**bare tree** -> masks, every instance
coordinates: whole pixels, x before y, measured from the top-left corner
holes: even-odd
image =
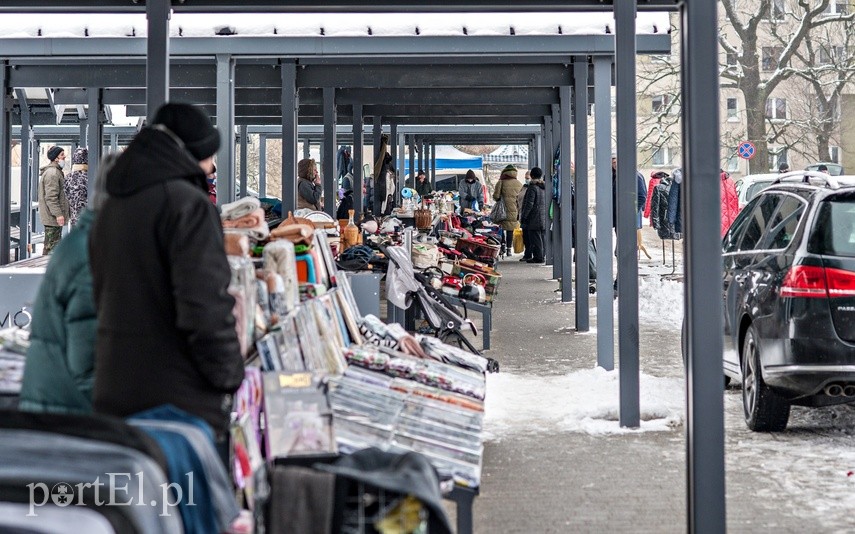
[[[655,152],[666,147],[676,149],[681,145],[680,120],[681,101],[680,96],[680,57],[677,53],[668,55],[640,56],[637,63],[638,113],[639,125],[637,141],[639,152],[647,155],[638,162],[642,167],[650,163]],[[680,49],[676,19],[672,17],[671,37],[672,37],[671,49],[676,51]]]
[[[756,155],[750,162],[750,173],[767,172],[769,159],[768,143],[787,138],[789,122],[772,122],[787,118],[778,116],[774,103],[767,110],[767,100],[782,82],[805,71],[805,67],[811,68],[806,42],[813,33],[832,23],[852,21],[854,15],[837,8],[848,4],[836,1],[830,10],[831,0],[721,0],[728,27],[720,33],[719,41],[727,59],[721,73],[722,87],[732,87],[740,91],[745,101],[747,136],[757,147]]]

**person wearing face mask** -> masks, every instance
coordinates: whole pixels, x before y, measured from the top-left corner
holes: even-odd
[[[50,254],[61,239],[62,228],[66,223],[69,216],[69,205],[65,190],[65,178],[62,170],[65,165],[66,153],[60,146],[53,146],[46,152],[50,163],[40,169],[41,174],[38,188],[39,214],[45,230],[43,254]]]

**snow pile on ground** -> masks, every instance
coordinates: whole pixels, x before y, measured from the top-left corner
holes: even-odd
[[[641,374],[640,381],[641,425],[639,429],[621,428],[619,424],[619,371],[608,371],[598,367],[593,369],[577,371],[561,376],[542,377],[500,373],[488,375],[484,427],[486,440],[497,440],[510,435],[543,432],[579,432],[597,435],[671,430],[682,425],[684,408],[684,388],[681,380],[674,378],[659,378]]]
[[[655,277],[640,277],[639,282],[639,320],[641,325],[647,325],[654,324],[672,327],[680,330],[684,316],[683,303],[684,283]]]

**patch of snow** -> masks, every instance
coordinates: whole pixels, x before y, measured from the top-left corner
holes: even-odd
[[[516,375],[504,372],[488,375],[484,427],[486,440],[499,440],[505,436],[544,432],[579,432],[594,435],[621,434],[654,431],[668,431],[682,426],[685,400],[683,381],[676,378],[658,378],[643,374],[640,378],[640,391],[641,425],[639,429],[621,428],[619,424],[619,375],[617,370],[607,371],[598,367],[561,376]]]
[[[643,325],[656,324],[680,330],[683,319],[683,302],[684,284],[680,282],[652,276],[639,278],[639,322]]]

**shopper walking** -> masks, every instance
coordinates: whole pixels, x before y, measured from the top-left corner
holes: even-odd
[[[138,134],[107,174],[106,187],[109,195],[93,225],[89,248],[98,321],[93,410],[123,417],[169,403],[208,422],[214,430],[221,451],[226,449],[232,397],[243,379],[244,371],[232,310],[236,302],[228,292],[231,275],[225,252],[219,213],[207,196],[206,174],[213,172],[213,156],[220,145],[220,135],[200,109],[186,104],[167,103],[157,111],[151,125]]]
[[[76,226],[80,215],[86,208],[88,200],[88,149],[82,147],[76,149],[72,155],[72,164],[71,173],[65,178],[64,187],[69,207],[69,220],[71,227]]]
[[[50,163],[40,169],[41,174],[38,189],[39,213],[41,222],[45,229],[43,254],[48,255],[60,241],[63,227],[66,223],[69,216],[69,209],[68,200],[64,188],[64,175],[62,170],[65,166],[66,155],[64,150],[58,146],[53,146],[46,152]]]
[[[321,202],[322,192],[321,179],[314,159],[303,159],[298,162],[298,189],[297,208],[302,209],[321,210]]]
[[[724,236],[739,212],[739,207],[738,196],[735,184],[730,178],[727,172],[721,171],[720,176],[721,212],[721,236]]]
[[[88,250],[90,231],[96,214],[105,198],[103,177],[118,156],[108,155],[102,159],[91,210],[85,210],[80,214],[77,224],[67,237],[57,246],[52,254],[34,304],[29,346],[18,408],[27,411],[65,413],[90,413],[92,409],[92,392],[94,377],[94,357],[96,330],[97,325]]]
[[[482,193],[481,184],[473,170],[469,169],[466,174],[465,179],[460,183],[459,190],[459,200],[461,209],[461,213],[466,209],[479,210],[484,207],[481,205]]]
[[[522,184],[517,178],[517,169],[512,165],[508,165],[502,171],[500,178],[495,187],[493,194],[494,201],[504,203],[506,210],[506,218],[499,223],[503,231],[502,254],[512,255],[513,249],[512,241],[514,229],[519,228],[519,212],[517,208],[517,197],[522,188]]]
[[[546,226],[546,187],[543,178],[543,171],[539,167],[535,167],[530,170],[531,179],[524,198],[520,218],[528,235],[527,241],[531,256],[527,263],[543,263],[545,259],[544,252],[544,237]]]

